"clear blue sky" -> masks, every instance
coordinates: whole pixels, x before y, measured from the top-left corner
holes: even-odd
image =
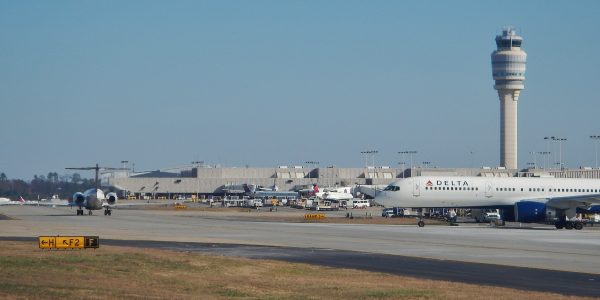
[[[529,151],[548,151],[542,137],[552,135],[568,138],[563,150],[567,166],[594,165],[594,145],[588,136],[600,134],[599,72],[600,68],[600,2],[596,1],[135,1],[0,1],[0,170],[12,178],[31,179],[34,174],[65,173],[64,167],[99,164],[119,167],[121,159],[134,162],[138,171],[185,165],[196,159],[225,166],[254,166],[300,165],[307,160],[319,161],[324,166],[358,167],[365,165],[361,150],[378,149],[376,165],[396,166],[401,159],[398,151],[419,150],[414,162],[429,161],[440,167],[497,166],[499,162],[499,103],[491,75],[490,53],[495,49],[494,38],[505,25],[513,25],[524,38],[524,49],[528,54],[525,88],[519,101],[519,166],[532,160]]]

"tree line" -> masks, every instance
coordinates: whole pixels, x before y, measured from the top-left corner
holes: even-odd
[[[82,178],[79,173],[59,175],[57,172],[49,172],[46,176],[42,175],[34,175],[33,179],[29,182],[19,179],[9,179],[5,173],[1,171],[0,176],[0,197],[5,197],[15,200],[21,197],[27,200],[32,200],[47,199],[55,195],[62,199],[68,199],[76,192],[80,192],[95,187],[94,179],[90,179]]]

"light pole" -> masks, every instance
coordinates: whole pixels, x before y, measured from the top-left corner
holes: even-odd
[[[402,178],[404,178],[405,164],[406,164],[405,161],[398,162],[399,165],[402,165],[401,172],[402,170],[401,177]]]
[[[368,168],[368,155],[371,154],[372,154],[372,156],[373,168],[375,165],[375,154],[379,153],[378,152],[378,150],[364,150],[366,151],[362,151],[359,153],[365,154],[365,167]]]
[[[560,142],[559,143],[559,161],[558,165],[559,165],[561,170],[563,169],[564,165],[564,163],[562,159],[562,143],[563,141],[567,141],[567,138],[557,137],[552,137],[551,136],[552,140]]]
[[[598,168],[598,152],[597,154],[598,146],[598,140],[600,140],[600,135],[593,135],[589,137],[593,140],[594,140],[595,144],[595,168]]]
[[[196,201],[200,200],[199,199],[199,173],[198,171],[199,165],[204,163],[204,161],[191,161],[192,165],[196,167]]]
[[[549,155],[551,152],[545,151],[541,152],[538,152],[536,153],[542,155],[544,167],[543,166],[544,170],[545,170],[547,166],[546,163],[546,157],[549,157]],[[548,159],[548,164],[549,162],[549,158]]]
[[[317,161],[305,161],[305,164],[314,166],[319,164],[319,162]],[[311,172],[313,171],[309,169],[308,172],[309,180],[310,182],[311,176]],[[317,178],[317,184],[318,182],[318,176]]]
[[[470,157],[470,167],[473,168],[474,168],[474,161],[473,157],[474,153],[473,151],[469,151]]]
[[[551,151],[550,146],[550,141],[554,140],[555,137],[553,136],[547,136],[543,138],[546,142],[546,147],[549,153],[552,152],[554,152],[554,161],[556,161],[556,151],[555,153],[553,148]],[[550,162],[550,156],[548,156],[548,166],[551,170],[552,169],[552,165]]]
[[[373,166],[375,169],[375,156],[378,152],[378,150],[372,150],[372,158]]]
[[[528,152],[532,155],[533,161],[533,168],[536,169],[537,162],[536,160],[536,156],[537,152],[533,151]],[[529,166],[529,163],[528,164]]]
[[[419,153],[415,150],[409,150],[405,151],[397,152],[400,154],[409,154],[410,156],[411,175],[412,177],[413,160],[413,155]]]

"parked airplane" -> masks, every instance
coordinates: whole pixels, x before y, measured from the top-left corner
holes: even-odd
[[[543,222],[549,217],[556,216],[555,225],[557,229],[582,229],[583,225],[580,221],[574,220],[578,209],[582,209],[588,212],[595,212],[600,211],[600,206],[593,204],[600,204],[600,180],[594,179],[580,179],[517,177],[505,178],[467,177],[411,177],[394,182],[388,186],[376,196],[375,201],[380,204],[389,207],[420,208],[498,208],[504,210],[504,219],[508,221],[529,222]],[[424,221],[419,219],[418,226],[424,226]]]
[[[11,200],[8,198],[0,198],[0,205],[11,205],[22,204],[22,202],[20,201],[15,201]]]
[[[255,198],[279,198],[283,197],[288,198],[298,198],[299,194],[297,192],[289,191],[266,190],[260,190],[252,189],[250,185],[244,184],[243,187],[246,195]]]
[[[345,200],[350,200],[354,198],[352,193],[353,187],[331,187],[323,188],[323,192],[319,192],[317,186],[315,194],[319,198],[326,200],[332,200],[336,201]]]
[[[315,196],[318,192],[319,194],[319,188],[317,184],[313,182],[312,187],[308,187],[303,189],[298,190],[299,193],[304,196],[310,197],[311,196]]]
[[[20,195],[19,200],[11,200],[8,198],[0,198],[0,205],[18,205],[31,204],[35,204],[39,202],[37,201],[30,201],[26,200],[21,196]]]
[[[89,189],[82,193],[80,192],[75,193],[69,203],[70,206],[78,206],[77,215],[83,215],[84,213],[83,208],[87,209],[89,215],[92,215],[92,211],[95,210],[105,209],[104,215],[111,215],[111,206],[115,205],[117,201],[117,193],[111,192],[105,195],[103,191],[99,187],[99,169],[112,170],[121,170],[121,168],[111,168],[99,167],[97,163],[95,167],[66,168],[66,169],[77,170],[95,170],[95,178],[96,188]]]

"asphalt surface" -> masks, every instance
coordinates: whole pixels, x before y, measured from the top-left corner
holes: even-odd
[[[295,216],[300,220],[304,212],[292,209],[281,209],[277,212],[211,212],[163,210],[115,210],[110,218],[97,212],[92,216],[75,216],[75,211],[64,207],[51,207],[1,206],[0,213],[14,219],[0,221],[0,236],[34,239],[42,235],[89,235],[100,236],[102,244],[160,248],[256,258],[265,258],[384,272],[395,274],[480,284],[488,284],[528,290],[549,291],[567,295],[600,296],[600,230],[596,227],[579,231],[556,230],[548,226],[529,227],[521,229],[504,229],[472,224],[457,226],[427,226],[421,229],[415,226],[389,225],[264,222],[264,216]],[[254,216],[260,216],[263,221],[251,221]]]

